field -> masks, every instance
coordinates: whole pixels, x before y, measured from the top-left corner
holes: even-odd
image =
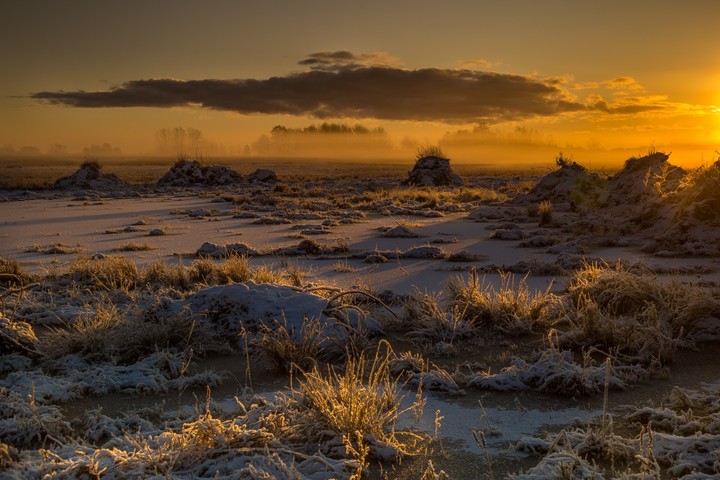
[[[559,478],[712,478],[720,474],[720,163],[689,172],[673,167],[667,155],[651,151],[614,172],[592,172],[561,156],[552,164],[508,172],[476,165],[454,165],[451,173],[435,160],[421,173],[409,162],[353,163],[279,159],[197,163],[162,160],[89,162],[1,162],[0,286],[0,478]]]

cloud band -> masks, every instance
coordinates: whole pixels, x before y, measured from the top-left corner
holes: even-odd
[[[107,91],[45,91],[34,93],[30,97],[61,105],[90,108],[111,107],[175,107],[192,106],[248,114],[284,114],[312,116],[318,118],[374,118],[390,120],[438,121],[450,123],[489,122],[521,119],[585,110],[587,106],[571,99],[554,81],[525,76],[460,69],[439,69],[431,68],[411,70],[389,65],[378,65],[376,56],[358,56],[345,52],[323,52],[299,63],[312,67],[310,71],[265,79],[201,80],[150,79],[130,81]]]

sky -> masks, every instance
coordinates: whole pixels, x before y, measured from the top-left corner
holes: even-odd
[[[146,154],[158,149],[157,132],[178,127],[202,132],[203,137],[228,155],[245,151],[277,124],[296,129],[323,122],[338,122],[383,128],[394,142],[432,143],[462,131],[477,131],[478,125],[511,139],[516,132],[531,132],[548,144],[598,150],[655,148],[673,152],[681,164],[713,161],[720,146],[720,6],[716,0],[550,1],[318,1],[74,1],[0,1],[4,18],[0,30],[0,149],[81,152],[89,146],[107,144],[127,154]]]

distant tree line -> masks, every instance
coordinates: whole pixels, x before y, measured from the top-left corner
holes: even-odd
[[[265,156],[294,156],[329,157],[344,156],[348,157],[361,156],[373,156],[390,151],[395,147],[383,127],[370,128],[360,124],[351,125],[343,123],[324,123],[295,128],[278,125],[272,128],[269,135],[262,135],[254,142],[245,148],[245,154]]]
[[[219,154],[223,153],[221,146],[207,139],[201,130],[193,128],[174,127],[172,128],[163,128],[157,131],[155,136],[156,150],[158,153],[200,159],[207,155]]]
[[[333,123],[323,122],[322,124],[296,128],[290,128],[282,125],[278,125],[272,128],[271,135],[300,134],[333,134],[356,135],[370,135],[385,136],[387,131],[382,127],[369,128],[360,124],[350,125],[342,123]]]

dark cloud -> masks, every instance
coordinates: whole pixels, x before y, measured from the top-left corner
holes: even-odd
[[[307,59],[298,62],[300,65],[307,66],[314,70],[327,70],[334,71],[346,69],[353,69],[367,67],[399,67],[400,63],[396,58],[384,52],[379,52],[359,54],[355,54],[346,50],[340,50],[338,51],[326,51],[310,54]]]
[[[377,65],[385,59],[382,54],[357,55],[346,51],[316,53],[300,63],[310,67],[310,71],[265,79],[217,80],[190,80],[154,79],[130,81],[107,91],[45,91],[32,94],[32,98],[74,107],[164,107],[195,106],[244,114],[278,114],[307,115],[319,118],[372,118],[398,120],[440,121],[454,123],[485,122],[521,119],[584,110],[589,107],[570,98],[556,81],[525,76],[460,69],[438,69],[430,68],[413,70]]]

